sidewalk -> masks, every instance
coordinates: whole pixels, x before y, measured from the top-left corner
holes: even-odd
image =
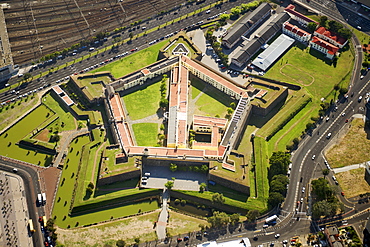
[[[164,240],[166,237],[166,229],[168,218],[168,212],[167,201],[169,198],[169,190],[165,188],[163,191],[162,200],[162,209],[157,222],[156,229],[157,236],[159,240]]]
[[[337,168],[332,169],[335,174],[338,173],[339,173],[351,170],[353,169],[364,168],[366,167],[366,162],[363,163],[357,164],[356,164],[343,167]]]

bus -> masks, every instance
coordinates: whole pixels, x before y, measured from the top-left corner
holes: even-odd
[[[35,232],[35,229],[34,228],[32,219],[29,219],[29,223],[28,221],[29,225],[29,229],[31,233]]]
[[[43,218],[43,225],[46,229],[47,220],[46,216],[41,217]]]
[[[278,219],[277,215],[272,215],[274,216],[269,216],[271,217],[266,218],[265,222],[267,223],[265,224],[271,223],[275,221],[276,222],[277,217]]]

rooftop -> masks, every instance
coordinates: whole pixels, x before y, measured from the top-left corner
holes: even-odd
[[[334,41],[339,44],[344,45],[347,41],[346,39],[333,32],[329,30],[324,27],[319,27],[315,32],[325,36],[330,39]]]
[[[260,54],[258,56],[252,63],[254,65],[265,71],[296,41],[285,34],[281,34],[267,49]]]
[[[339,49],[339,48],[315,36],[314,36],[310,42],[314,43],[328,50],[328,54],[335,55]]]
[[[317,22],[310,18],[296,11],[295,10],[295,6],[291,4],[289,4],[284,10],[289,13],[295,16],[300,19],[309,23],[312,22],[317,23]]]

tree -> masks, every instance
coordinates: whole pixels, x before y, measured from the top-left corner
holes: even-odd
[[[165,183],[165,187],[170,190],[171,189],[172,189],[174,185],[174,181],[168,181]]]
[[[343,25],[340,23],[333,20],[329,20],[331,21],[328,21],[328,26],[329,30],[334,32],[337,33],[338,33],[339,30],[343,28]]]
[[[325,16],[320,16],[319,25],[326,28],[327,26],[327,22],[328,18]]]
[[[271,178],[275,175],[282,174],[286,174],[290,161],[290,154],[288,154],[282,151],[277,151],[279,152],[273,152],[269,160],[270,165],[271,163],[269,170],[269,177]]]
[[[277,192],[281,194],[285,194],[287,189],[285,184],[285,187],[284,184],[277,180],[272,180],[270,183],[270,192]]]
[[[314,22],[309,22],[311,23],[308,23],[307,27],[312,34],[316,29],[317,27],[317,24]]]
[[[330,215],[331,207],[329,203],[327,201],[323,200],[324,201],[319,201],[314,204],[313,207],[312,211],[313,215],[315,218],[319,218],[321,216],[328,216]]]
[[[225,21],[229,19],[230,19],[230,14],[221,14],[219,17],[221,21]]]
[[[177,171],[178,167],[176,164],[171,163],[170,166],[170,170],[173,172]]]
[[[323,168],[322,173],[324,176],[324,178],[328,175],[330,171],[328,170],[330,169],[324,169]]]
[[[278,205],[279,203],[283,202],[284,198],[283,195],[277,192],[272,192],[269,194],[268,203],[269,205],[273,207]]]
[[[134,240],[137,246],[139,244],[141,240],[140,239],[139,237],[136,237]]]
[[[312,192],[317,196],[318,200],[328,200],[333,201],[334,199],[334,192],[332,188],[329,185],[328,181],[324,178],[320,178],[316,180],[312,180],[311,185],[312,183]]]
[[[350,39],[352,36],[352,34],[350,30],[345,28],[341,28],[343,29],[338,30],[338,34],[342,37],[346,39]]]
[[[233,109],[229,107],[228,109],[227,107],[227,112],[229,115],[233,114],[234,110]]]
[[[216,193],[212,195],[212,202],[214,203],[218,203],[223,204],[225,202],[225,198],[224,198],[222,193]]]
[[[233,8],[230,10],[231,16],[236,17],[240,15],[241,13],[241,9],[238,7],[234,7],[236,8]]]
[[[259,218],[260,212],[257,210],[252,210],[248,211],[248,212],[246,216],[248,221],[250,222],[254,222],[257,218],[258,216]]]
[[[205,183],[201,183],[199,187],[199,190],[202,194],[206,189],[207,185]]]
[[[169,104],[168,99],[164,98],[161,99],[159,104],[160,108],[167,108],[168,104]]]
[[[123,240],[117,240],[116,242],[116,246],[119,247],[124,247],[126,244],[127,243]]]
[[[235,224],[239,223],[240,219],[240,215],[236,213],[235,213],[230,216],[230,220],[231,224]]]
[[[33,76],[29,73],[25,73],[23,77],[24,80],[26,81]]]
[[[227,225],[230,221],[230,217],[224,212],[221,212],[215,211],[211,217],[208,217],[207,221],[211,224],[211,227],[219,227]]]

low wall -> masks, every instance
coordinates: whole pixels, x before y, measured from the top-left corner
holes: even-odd
[[[107,177],[101,178],[98,179],[97,186],[101,186],[114,183],[117,182],[131,179],[140,177],[141,175],[141,171],[139,168],[138,170],[127,172]]]
[[[235,182],[231,180],[226,179],[214,174],[209,173],[209,180],[211,180],[221,185],[229,188],[239,192],[247,194],[249,197],[250,193],[250,187],[246,185],[244,185],[240,183]]]
[[[171,159],[154,159],[143,157],[142,159],[142,163],[143,165],[154,166],[161,166],[170,167],[171,162],[172,163],[177,165],[178,166],[192,166],[196,165],[198,166],[205,165],[209,166],[209,162],[201,161],[191,161],[187,160]]]

